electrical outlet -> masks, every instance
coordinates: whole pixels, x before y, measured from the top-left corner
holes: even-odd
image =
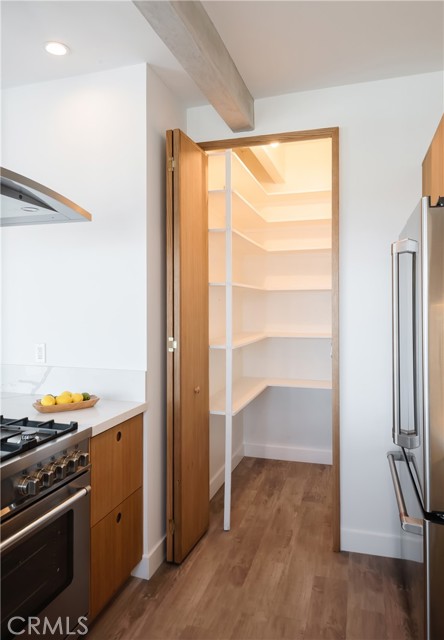
[[[35,344],[35,362],[39,364],[44,364],[46,361],[46,344],[44,343],[37,343],[39,344]]]

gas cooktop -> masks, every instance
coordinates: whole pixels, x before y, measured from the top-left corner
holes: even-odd
[[[73,421],[66,423],[57,423],[53,420],[41,421],[29,420],[27,417],[18,419],[6,418],[0,415],[0,461],[2,462],[40,446],[60,436],[78,429],[78,423]]]

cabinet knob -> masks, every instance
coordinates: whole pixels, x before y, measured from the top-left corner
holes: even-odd
[[[116,521],[118,524],[121,520],[122,516],[121,512],[119,512],[116,517]]]
[[[200,386],[196,386],[194,390],[195,395],[196,394],[199,394],[200,392]]]
[[[116,440],[119,441],[121,440],[122,436],[122,435],[121,431],[118,431],[116,436]]]

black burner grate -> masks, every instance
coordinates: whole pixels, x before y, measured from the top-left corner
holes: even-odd
[[[64,434],[77,430],[78,426],[78,422],[72,421],[69,423],[57,423],[52,419],[44,421],[40,421],[30,420],[26,417],[18,419],[8,418],[0,415],[0,456],[2,462],[35,448]]]

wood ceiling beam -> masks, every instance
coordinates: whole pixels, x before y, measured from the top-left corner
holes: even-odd
[[[135,5],[223,119],[233,132],[250,131],[254,129],[254,101],[223,42],[200,1],[133,0]]]
[[[267,151],[262,146],[253,146],[251,147],[239,147],[234,149],[234,152],[260,183],[271,184],[282,184],[285,182],[284,177]]]

